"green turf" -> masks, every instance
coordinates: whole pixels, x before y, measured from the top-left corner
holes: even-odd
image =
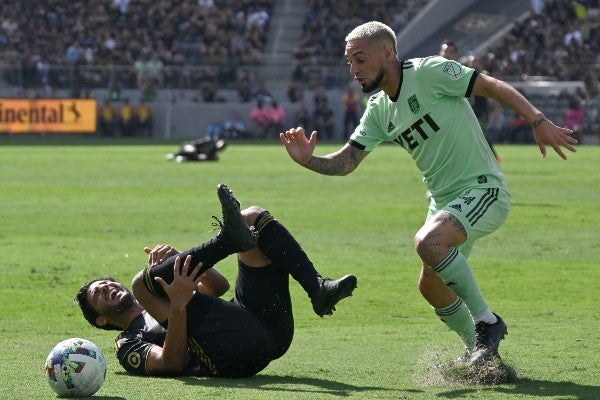
[[[516,369],[519,379],[515,384],[485,386],[457,385],[437,381],[431,367],[459,356],[462,350],[458,339],[442,325],[415,288],[420,266],[411,241],[426,212],[425,189],[407,153],[389,145],[376,150],[353,174],[345,177],[324,177],[293,165],[281,145],[230,144],[218,162],[178,164],[164,160],[165,153],[176,149],[176,144],[121,145],[92,140],[77,141],[77,147],[55,142],[53,146],[20,143],[0,137],[0,339],[0,399],[38,399],[55,398],[44,377],[43,364],[52,346],[67,337],[84,337],[100,345],[108,361],[107,379],[95,399],[331,399],[335,398],[370,399],[600,399],[600,297],[597,290],[600,279],[600,147],[582,147],[565,162],[552,153],[543,160],[535,146],[498,146],[513,202],[510,218],[497,233],[477,243],[470,262],[493,309],[505,318],[510,333],[500,347],[506,362]],[[360,284],[354,296],[342,302],[333,317],[318,319],[297,284],[292,285],[297,330],[290,351],[254,378],[239,380],[191,378],[143,378],[126,376],[113,355],[114,332],[98,331],[88,326],[71,300],[81,283],[107,273],[126,283],[146,263],[143,246],[165,241],[183,249],[212,237],[211,215],[220,215],[215,189],[218,182],[227,182],[244,205],[258,204],[266,208],[289,227],[324,275],[357,274]],[[227,278],[234,279],[235,262],[232,256],[217,267]],[[318,154],[336,149],[332,146],[318,146]]]

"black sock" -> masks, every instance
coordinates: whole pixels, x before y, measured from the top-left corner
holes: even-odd
[[[288,230],[267,211],[263,211],[257,218],[255,224],[255,228],[258,233],[258,246],[273,263],[287,270],[290,275],[301,285],[310,297],[319,289],[319,275],[308,257],[299,244]]]
[[[232,254],[236,254],[236,249],[234,245],[227,235],[222,233],[198,246],[189,249],[169,258],[154,268],[161,269],[155,275],[160,276],[169,284],[173,281],[173,267],[177,256],[181,257],[180,267],[183,267],[185,259],[188,255],[192,256],[190,264],[190,273],[194,272],[196,277],[215,265],[217,263]],[[199,269],[196,269],[196,265],[200,262],[203,262]]]

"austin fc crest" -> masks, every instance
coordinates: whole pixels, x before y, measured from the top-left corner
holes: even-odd
[[[418,114],[420,110],[420,105],[416,95],[413,95],[409,97],[407,101],[410,109],[413,114]]]

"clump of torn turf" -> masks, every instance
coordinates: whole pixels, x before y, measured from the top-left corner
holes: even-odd
[[[495,385],[516,383],[518,379],[515,369],[500,358],[495,359],[476,364],[472,364],[462,361],[440,361],[440,353],[430,353],[422,355],[417,373],[421,385],[426,386],[450,386]]]

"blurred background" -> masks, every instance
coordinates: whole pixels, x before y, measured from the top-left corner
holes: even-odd
[[[399,56],[404,59],[438,54],[442,41],[451,40],[458,48],[458,61],[513,84],[556,123],[571,127],[583,143],[596,144],[600,142],[599,90],[600,68],[600,0],[355,0],[351,1],[327,0],[2,0],[0,8],[0,138],[17,134],[10,129],[12,99],[93,99],[96,106],[96,127],[90,134],[98,137],[198,138],[206,135],[234,140],[276,140],[279,132],[295,125],[318,130],[320,141],[344,142],[357,125],[366,97],[352,79],[344,58],[344,37],[354,26],[375,19],[386,23],[397,32]],[[476,110],[486,134],[493,135],[493,143],[529,143],[529,125],[509,111],[488,100]]]

